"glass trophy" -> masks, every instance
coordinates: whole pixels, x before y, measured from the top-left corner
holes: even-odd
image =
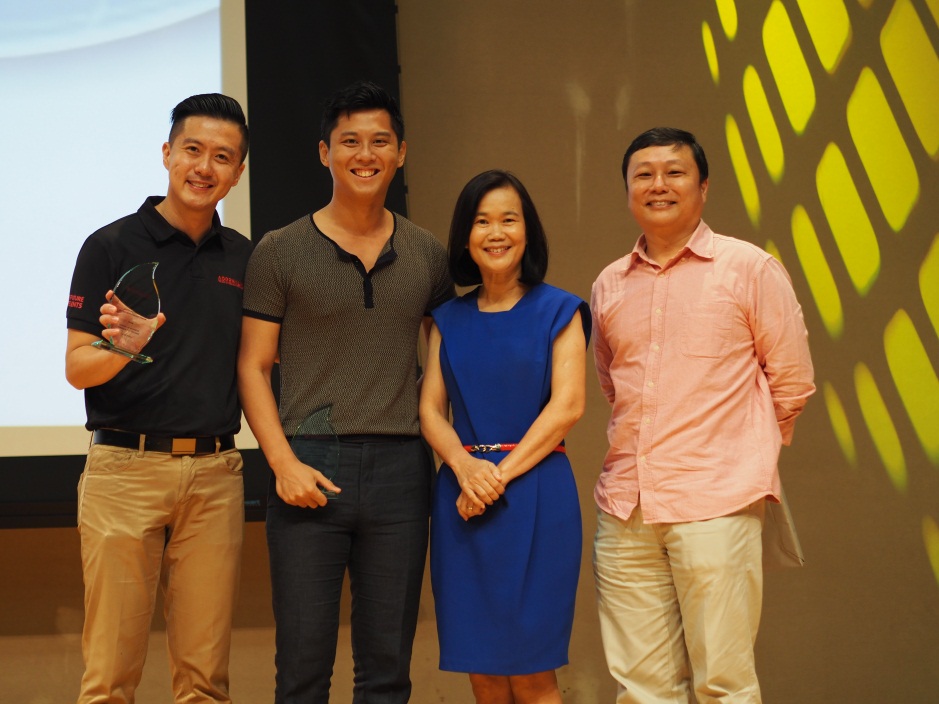
[[[113,288],[113,294],[109,302],[117,308],[117,324],[108,328],[116,327],[120,329],[116,342],[104,339],[93,342],[93,346],[126,356],[139,363],[152,363],[152,358],[141,353],[144,346],[151,338],[158,325],[157,317],[160,311],[160,299],[155,280],[155,271],[159,262],[149,262],[135,266],[123,274]]]
[[[314,411],[301,422],[290,441],[290,445],[295,455],[301,462],[318,470],[330,481],[334,483],[338,470],[339,464],[340,444],[339,439],[330,421],[331,404]],[[337,492],[319,487],[328,500],[334,500],[340,497]]]

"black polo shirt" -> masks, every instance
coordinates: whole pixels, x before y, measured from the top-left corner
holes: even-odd
[[[222,226],[216,213],[211,231],[197,247],[188,236],[172,227],[155,209],[163,197],[149,197],[137,212],[106,226],[91,235],[81,248],[73,275],[67,311],[67,327],[100,336],[102,328],[98,320],[107,290],[112,289],[122,274],[134,266],[151,261],[159,262],[155,277],[166,322],[155,334],[144,350],[154,360],[152,364],[130,363],[108,383],[84,390],[88,430],[105,427],[156,435],[181,436],[229,434],[239,431],[241,414],[237,397],[236,366],[241,320],[244,273],[253,247],[250,241],[234,230]]]

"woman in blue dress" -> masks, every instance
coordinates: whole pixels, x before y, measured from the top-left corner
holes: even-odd
[[[507,171],[488,171],[473,178],[459,195],[451,225],[449,247],[451,273],[457,284],[479,286],[435,310],[420,405],[421,431],[443,462],[434,490],[431,524],[431,574],[436,606],[441,669],[468,673],[477,702],[497,703],[562,702],[554,669],[567,664],[582,546],[581,517],[574,477],[562,441],[584,411],[586,347],[590,328],[589,308],[582,299],[543,282],[548,262],[547,240],[531,198],[520,181]]]

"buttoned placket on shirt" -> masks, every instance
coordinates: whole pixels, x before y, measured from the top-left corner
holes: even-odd
[[[640,501],[644,495],[652,499],[655,492],[653,475],[646,469],[654,451],[655,418],[658,406],[658,383],[664,347],[667,343],[665,337],[665,310],[668,300],[668,290],[671,272],[674,267],[680,265],[689,254],[684,250],[658,271],[653,282],[651,305],[651,344],[649,345],[642,384],[641,405],[641,419],[639,433],[637,462],[639,479]],[[641,257],[637,265],[659,268],[659,265]],[[655,501],[648,501],[648,512],[655,518]]]

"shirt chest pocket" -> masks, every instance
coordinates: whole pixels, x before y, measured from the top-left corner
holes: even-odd
[[[727,353],[730,343],[736,307],[732,302],[712,303],[695,304],[682,311],[680,325],[680,348],[683,355],[691,357],[716,358]]]

